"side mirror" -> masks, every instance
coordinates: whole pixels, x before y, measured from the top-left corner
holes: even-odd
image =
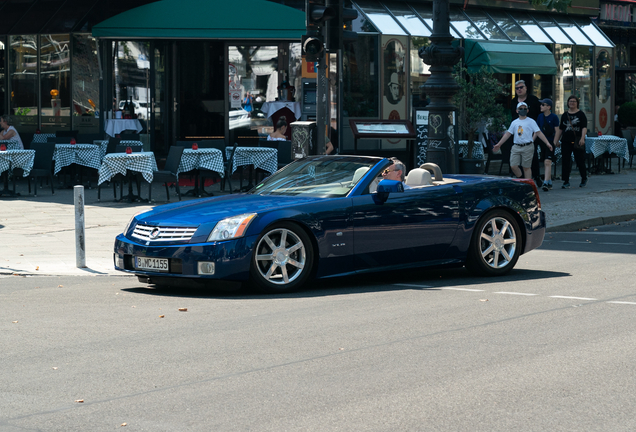
[[[376,204],[381,205],[385,203],[389,197],[390,193],[399,193],[404,192],[404,187],[402,181],[390,180],[381,180],[378,185],[376,192],[372,193],[372,198]]]

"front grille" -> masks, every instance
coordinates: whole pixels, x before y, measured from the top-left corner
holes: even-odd
[[[133,232],[132,237],[145,241],[189,241],[194,234],[197,228],[195,227],[161,227],[141,225],[137,224]]]

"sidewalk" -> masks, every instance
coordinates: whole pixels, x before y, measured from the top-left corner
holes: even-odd
[[[38,197],[0,198],[0,274],[69,275],[126,275],[113,269],[113,240],[123,229],[133,215],[152,208],[148,203],[116,203],[112,201],[112,188],[102,188],[102,202],[97,202],[97,188],[85,190],[86,261],[87,269],[76,269],[75,251],[73,189],[56,190],[55,196],[46,188],[40,191]],[[571,231],[586,227],[636,218],[636,169],[627,168],[613,174],[590,176],[587,188],[579,188],[580,178],[573,175],[571,179],[572,188],[567,190],[561,189],[562,180],[554,181],[554,188],[548,192],[540,191],[541,205],[547,216],[548,231]],[[166,203],[165,189],[156,183],[153,187],[154,206]],[[177,201],[176,193],[171,189],[171,202]],[[219,186],[215,185],[208,189],[218,194]],[[18,191],[26,193],[25,184],[18,187]],[[146,196],[148,189],[142,188],[142,195]]]

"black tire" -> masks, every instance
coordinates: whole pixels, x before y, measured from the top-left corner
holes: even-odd
[[[494,210],[485,214],[477,223],[474,230],[468,252],[466,267],[472,272],[482,276],[500,276],[508,273],[513,269],[521,253],[522,242],[520,229],[516,220],[511,214],[503,210]]]
[[[312,274],[314,259],[314,252],[312,243],[308,235],[297,225],[290,223],[279,223],[269,227],[259,236],[253,253],[250,271],[251,280],[259,291],[270,293],[290,292],[300,289],[307,281]]]

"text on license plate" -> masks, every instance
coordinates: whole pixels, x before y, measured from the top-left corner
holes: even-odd
[[[168,272],[169,270],[168,259],[162,259],[143,257],[135,257],[135,268],[140,269],[157,271]]]

